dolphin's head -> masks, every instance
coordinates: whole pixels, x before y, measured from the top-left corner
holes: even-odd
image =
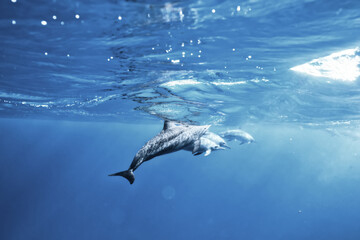
[[[225,148],[218,145],[217,144],[214,148],[214,150],[225,150]]]
[[[221,149],[230,148],[227,144],[225,140],[220,136],[219,135],[209,131],[207,131],[205,136],[212,141],[221,147]]]
[[[245,133],[243,137],[243,141],[247,143],[251,143],[255,142],[255,140],[250,134],[246,133]]]
[[[224,149],[229,148],[226,143],[227,142],[221,142],[220,144],[214,141],[212,141],[212,139],[207,138],[207,135],[200,137],[201,142],[201,146],[207,149],[218,150],[226,150]]]
[[[231,149],[227,144],[225,141],[221,141],[219,144],[222,150],[223,149]]]

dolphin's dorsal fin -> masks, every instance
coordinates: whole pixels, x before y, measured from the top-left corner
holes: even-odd
[[[199,149],[201,144],[200,139],[196,140],[194,143],[194,147],[192,151],[193,155],[194,154],[197,152],[198,152]]]
[[[171,121],[167,120],[165,120],[163,128],[164,131],[175,126],[176,126],[176,122]]]

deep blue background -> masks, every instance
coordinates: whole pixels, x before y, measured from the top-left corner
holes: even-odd
[[[360,169],[358,141],[316,130],[279,126],[264,127],[248,126],[258,142],[240,146],[233,144],[231,150],[212,153],[209,157],[192,157],[191,153],[182,151],[154,159],[142,165],[135,173],[135,183],[131,186],[124,178],[110,177],[106,175],[127,168],[139,147],[163,128],[160,120],[152,125],[139,125],[108,123],[93,123],[7,119],[0,119],[0,146],[1,158],[0,173],[1,239],[201,239],[357,239],[360,235],[358,224],[360,218],[358,205],[360,198],[358,187],[360,180],[358,173]]]

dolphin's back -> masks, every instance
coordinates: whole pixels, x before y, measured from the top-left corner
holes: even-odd
[[[177,151],[182,149],[189,145],[191,145],[201,137],[207,130],[209,126],[178,126],[170,129],[163,130],[156,136],[147,142],[138,152],[135,157],[147,156],[143,159],[145,161],[149,160],[157,156]]]
[[[170,152],[176,148],[178,144],[179,140],[179,136],[186,130],[181,127],[177,128],[171,129],[161,131],[160,133],[150,140],[140,149],[136,155],[137,156],[145,156],[145,157],[144,161],[149,160],[159,155],[164,154]]]

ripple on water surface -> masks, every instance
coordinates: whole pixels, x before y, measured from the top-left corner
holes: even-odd
[[[315,123],[336,121],[359,120],[358,80],[360,75],[359,64],[359,47],[360,37],[353,33],[360,30],[360,4],[352,1],[328,2],[324,0],[316,1],[244,1],[240,4],[232,1],[191,1],[172,3],[140,3],[132,1],[76,2],[56,1],[40,4],[11,0],[4,4],[4,21],[0,21],[1,39],[0,94],[0,116],[42,116],[73,119],[131,120],[149,116],[194,122],[204,122],[216,124],[241,124],[248,121]]]

